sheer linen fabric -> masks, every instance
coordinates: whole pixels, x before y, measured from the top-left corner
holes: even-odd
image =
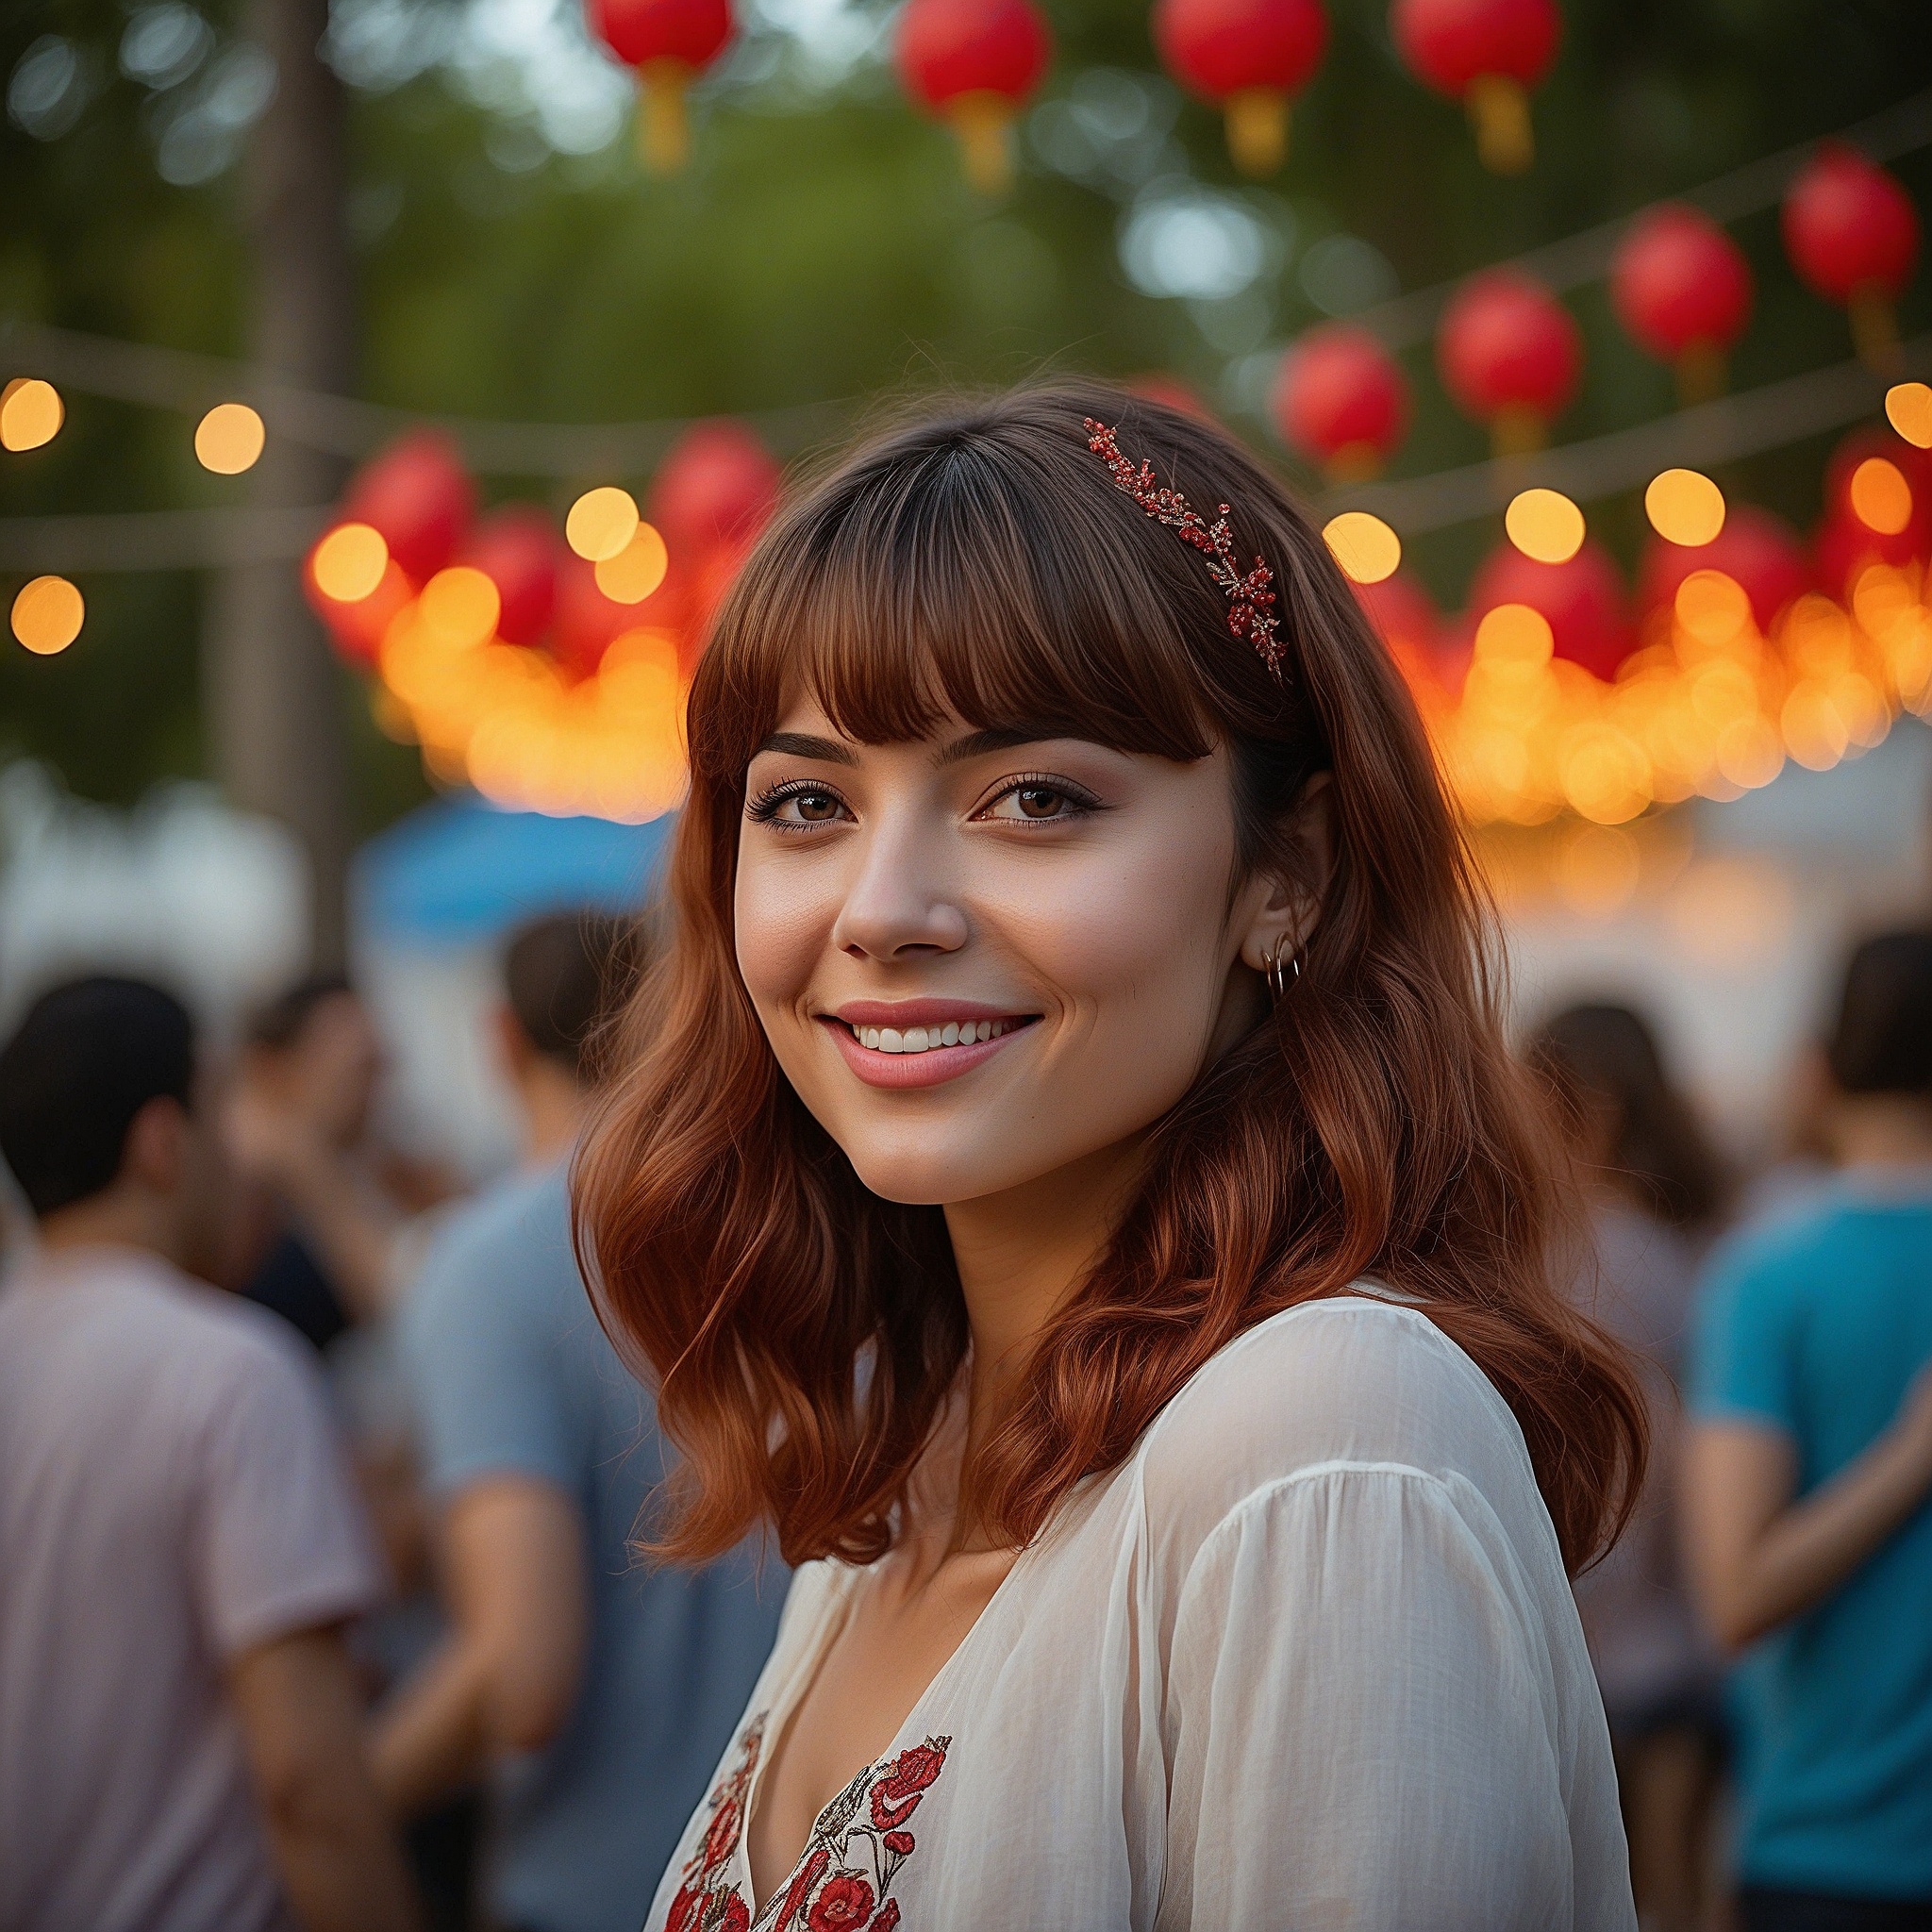
[[[743,1840],[762,1762],[871,1570],[820,1561],[796,1574],[776,1645],[738,1732],[660,1886],[645,1932],[830,1932],[830,1927],[939,1932],[973,1924],[1089,1932],[1290,1928],[1294,1932],[1631,1932],[1636,1924],[1604,1712],[1557,1543],[1514,1417],[1477,1367],[1421,1314],[1364,1292],[1286,1310],[1230,1343],[1162,1410],[1122,1467],[1084,1484],[1014,1568],[878,1762],[824,1812],[790,1882],[754,1903]]]

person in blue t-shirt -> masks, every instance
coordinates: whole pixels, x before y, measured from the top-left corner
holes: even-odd
[[[426,1482],[436,1511],[453,1632],[384,1712],[375,1742],[378,1777],[393,1809],[408,1818],[488,1772],[495,1813],[484,1889],[492,1924],[512,1932],[636,1932],[691,1812],[700,1801],[774,1640],[788,1576],[746,1549],[698,1573],[648,1569],[631,1555],[639,1517],[668,1464],[649,1397],[627,1374],[598,1324],[573,1255],[566,1166],[586,1107],[586,1046],[630,940],[618,924],[590,915],[558,915],[523,929],[507,953],[503,1049],[525,1107],[525,1166],[445,1228],[401,1308],[402,1349],[419,1414]]]
[[[1828,1121],[1840,1173],[1835,1184],[1797,1211],[1735,1237],[1711,1267],[1697,1309],[1683,1506],[1692,1578],[1716,1636],[1744,1658],[1738,1858],[1743,1932],[1932,1932],[1932,934],[1901,931],[1870,941],[1854,954],[1828,1057],[1834,1087]]]

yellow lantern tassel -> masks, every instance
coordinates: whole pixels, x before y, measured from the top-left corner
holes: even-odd
[[[1689,343],[1676,358],[1674,366],[1680,408],[1689,408],[1717,400],[1727,389],[1727,364],[1724,351],[1714,342],[1700,341]]]
[[[666,58],[646,61],[639,70],[641,88],[637,131],[639,159],[649,174],[663,176],[680,172],[689,159],[690,140],[686,92],[693,70],[683,60]]]
[[[1012,189],[1014,175],[1010,133],[1015,112],[1013,104],[1006,95],[984,89],[963,92],[945,105],[945,114],[960,143],[967,175],[974,189],[988,197],[1003,196]]]
[[[1474,126],[1478,156],[1491,171],[1506,176],[1526,173],[1534,161],[1534,139],[1527,94],[1517,80],[1499,75],[1483,75],[1472,81],[1464,100]]]
[[[1263,88],[1239,90],[1226,98],[1224,108],[1229,153],[1238,171],[1257,179],[1279,172],[1287,154],[1290,110],[1288,97],[1278,90]]]
[[[1904,374],[1904,359],[1895,311],[1890,300],[1874,286],[1869,284],[1854,291],[1847,307],[1855,349],[1859,360],[1873,373],[1893,380]]]

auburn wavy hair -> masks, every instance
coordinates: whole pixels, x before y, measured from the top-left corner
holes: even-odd
[[[878,435],[801,493],[760,540],[723,606],[689,695],[690,792],[669,866],[667,946],[618,1026],[614,1074],[575,1168],[577,1245],[605,1324],[634,1365],[654,1376],[661,1423],[683,1455],[653,1547],[669,1557],[705,1559],[767,1524],[786,1559],[875,1560],[893,1543],[896,1507],[964,1361],[969,1327],[941,1209],[874,1197],[780,1073],[734,962],[733,885],[749,760],[802,691],[863,743],[924,738],[948,710],[974,728],[1022,727],[1185,761],[1228,747],[1240,866],[1294,867],[1286,826],[1313,773],[1332,774],[1334,860],[1292,991],[1157,1124],[1139,1187],[1108,1245],[1042,1333],[1017,1389],[965,1472],[971,1510],[992,1534],[1024,1547],[1081,1479],[1114,1466],[1193,1373],[1252,1324],[1370,1277],[1407,1296],[1479,1364],[1513,1409],[1572,1570],[1607,1548],[1627,1513],[1644,1461],[1643,1408],[1618,1346],[1553,1290],[1553,1260],[1570,1220],[1547,1117],[1503,1043],[1491,921],[1412,704],[1323,541],[1274,478],[1225,434],[1173,409],[1098,383],[1060,383],[947,406]],[[1124,447],[1207,512],[1230,503],[1239,555],[1271,564],[1286,653],[1279,680],[1228,626],[1227,605],[1198,555],[1123,495],[1087,442],[1086,416],[1118,426]]]

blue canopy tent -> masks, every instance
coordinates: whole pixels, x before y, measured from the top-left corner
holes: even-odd
[[[653,888],[675,816],[669,814],[642,824],[623,824],[592,818],[555,818],[495,808],[473,794],[444,796],[417,809],[367,842],[357,856],[351,886],[355,913],[363,942],[412,950],[469,947],[492,941],[524,919],[566,907],[593,906],[616,911],[638,908]]]

